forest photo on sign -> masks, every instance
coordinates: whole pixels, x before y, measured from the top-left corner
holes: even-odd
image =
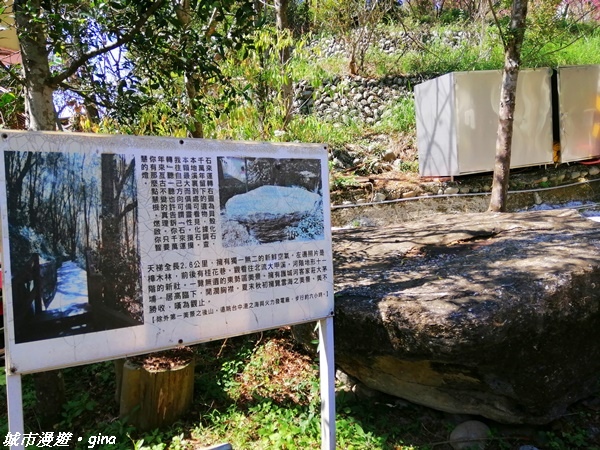
[[[143,324],[139,246],[137,239],[137,198],[134,158],[112,154],[95,155],[60,152],[7,151],[4,156],[6,169],[10,256],[15,342],[21,343],[139,325]]]

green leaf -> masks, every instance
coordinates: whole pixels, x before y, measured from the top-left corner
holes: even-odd
[[[0,97],[0,108],[2,108],[16,100],[16,96],[12,93],[8,92],[3,94]]]

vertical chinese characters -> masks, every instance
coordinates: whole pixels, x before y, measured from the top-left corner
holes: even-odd
[[[159,252],[200,248],[207,248],[216,245],[217,233],[215,210],[215,195],[214,191],[212,157],[151,156],[141,155],[141,178],[150,183],[151,203],[153,214],[154,251]]]

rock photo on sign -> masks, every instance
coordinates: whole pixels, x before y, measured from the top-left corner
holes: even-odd
[[[275,242],[324,240],[321,162],[316,159],[218,157],[218,168],[220,205],[223,226],[222,239],[223,247],[249,246]]]

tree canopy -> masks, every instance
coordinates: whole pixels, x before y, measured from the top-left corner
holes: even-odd
[[[69,109],[70,113],[85,109],[89,119],[96,120],[99,113],[125,121],[140,111],[141,107],[158,99],[154,95],[156,88],[171,88],[173,77],[184,76],[187,112],[192,118],[188,125],[193,134],[198,116],[202,114],[202,93],[210,81],[226,82],[219,69],[219,62],[228,50],[239,48],[252,28],[254,11],[250,3],[230,0],[201,1],[197,0],[184,0],[177,2],[140,0],[130,1],[32,1],[16,0],[13,9],[22,51],[24,76],[20,83],[26,88],[25,105],[31,129],[55,129],[56,120],[52,106]],[[5,67],[15,81],[20,74]]]

